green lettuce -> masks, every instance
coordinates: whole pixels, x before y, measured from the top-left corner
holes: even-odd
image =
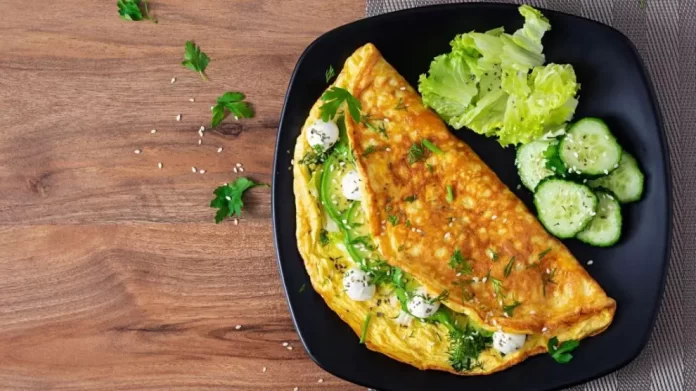
[[[430,66],[429,73],[419,77],[419,89],[425,105],[433,109],[456,130],[466,127],[480,134],[497,137],[501,145],[506,146],[534,141],[550,131],[561,127],[573,117],[577,103],[576,96],[579,88],[573,68],[569,65],[552,64],[544,65],[545,59],[541,41],[545,33],[551,29],[549,22],[539,11],[524,4],[518,10],[525,19],[523,27],[512,34],[507,34],[502,27],[482,33],[471,32],[458,35],[451,42],[452,52],[435,57]]]

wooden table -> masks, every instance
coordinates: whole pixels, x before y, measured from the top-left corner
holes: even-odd
[[[114,1],[22,1],[0,0],[0,124],[0,388],[15,390],[283,390],[362,390],[326,374],[307,357],[293,328],[278,275],[272,240],[269,190],[256,188],[248,193],[244,217],[239,224],[213,224],[214,210],[208,207],[215,187],[234,178],[234,164],[242,162],[247,176],[269,183],[279,116],[289,77],[302,50],[321,33],[364,15],[364,0],[151,0],[151,10],[160,23],[121,21]],[[197,130],[211,121],[210,106],[221,93],[234,90],[245,92],[258,113],[254,119],[235,121],[228,117],[219,128],[206,131],[200,146]],[[193,39],[213,59],[208,67],[209,83],[180,65],[185,41]],[[191,167],[207,170],[204,174],[191,172]]]

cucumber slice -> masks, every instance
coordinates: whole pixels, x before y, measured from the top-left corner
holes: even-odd
[[[625,203],[634,202],[640,200],[642,196],[644,187],[644,175],[641,171],[635,158],[626,152],[623,152],[621,159],[617,168],[607,176],[593,180],[588,183],[592,188],[603,187],[613,192],[621,203]]]
[[[597,212],[586,228],[577,234],[577,239],[589,244],[600,247],[606,247],[614,245],[620,239],[622,227],[622,218],[620,202],[610,192],[598,189],[595,192],[598,199]]]
[[[536,190],[534,197],[534,202],[537,209],[539,219],[549,232],[560,238],[568,238],[573,237],[584,228],[592,219],[595,214],[597,203],[597,198],[590,188],[581,184],[557,178],[548,178],[541,181]]]
[[[547,161],[545,154],[548,148],[552,145],[552,141],[535,141],[530,143],[522,145],[517,149],[516,164],[522,184],[530,190],[534,191],[539,182],[546,177],[553,176],[554,172],[547,167]]]
[[[592,176],[606,175],[617,167],[621,157],[622,149],[603,121],[597,118],[585,118],[572,125],[568,132],[559,145],[559,156],[568,168],[569,172]]]

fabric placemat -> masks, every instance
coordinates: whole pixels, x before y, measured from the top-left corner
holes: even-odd
[[[590,18],[615,27],[629,37],[639,50],[653,82],[660,107],[670,151],[673,203],[673,232],[670,264],[664,297],[652,337],[641,355],[625,368],[599,379],[570,389],[593,391],[696,390],[696,174],[696,61],[696,0],[530,0],[526,1],[495,1],[520,4],[525,3],[533,6],[555,10]],[[435,4],[461,2],[453,0],[367,0],[366,12],[368,16],[414,7]]]

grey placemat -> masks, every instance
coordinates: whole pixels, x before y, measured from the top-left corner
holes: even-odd
[[[696,390],[696,142],[696,0],[530,0],[524,2],[532,5],[587,17],[613,26],[628,36],[638,48],[651,76],[661,108],[670,151],[674,205],[672,253],[665,294],[652,338],[640,356],[625,368],[605,377],[571,389],[593,391]],[[423,5],[460,2],[455,0],[367,0],[367,16]],[[498,2],[524,3],[519,1],[496,1]]]

